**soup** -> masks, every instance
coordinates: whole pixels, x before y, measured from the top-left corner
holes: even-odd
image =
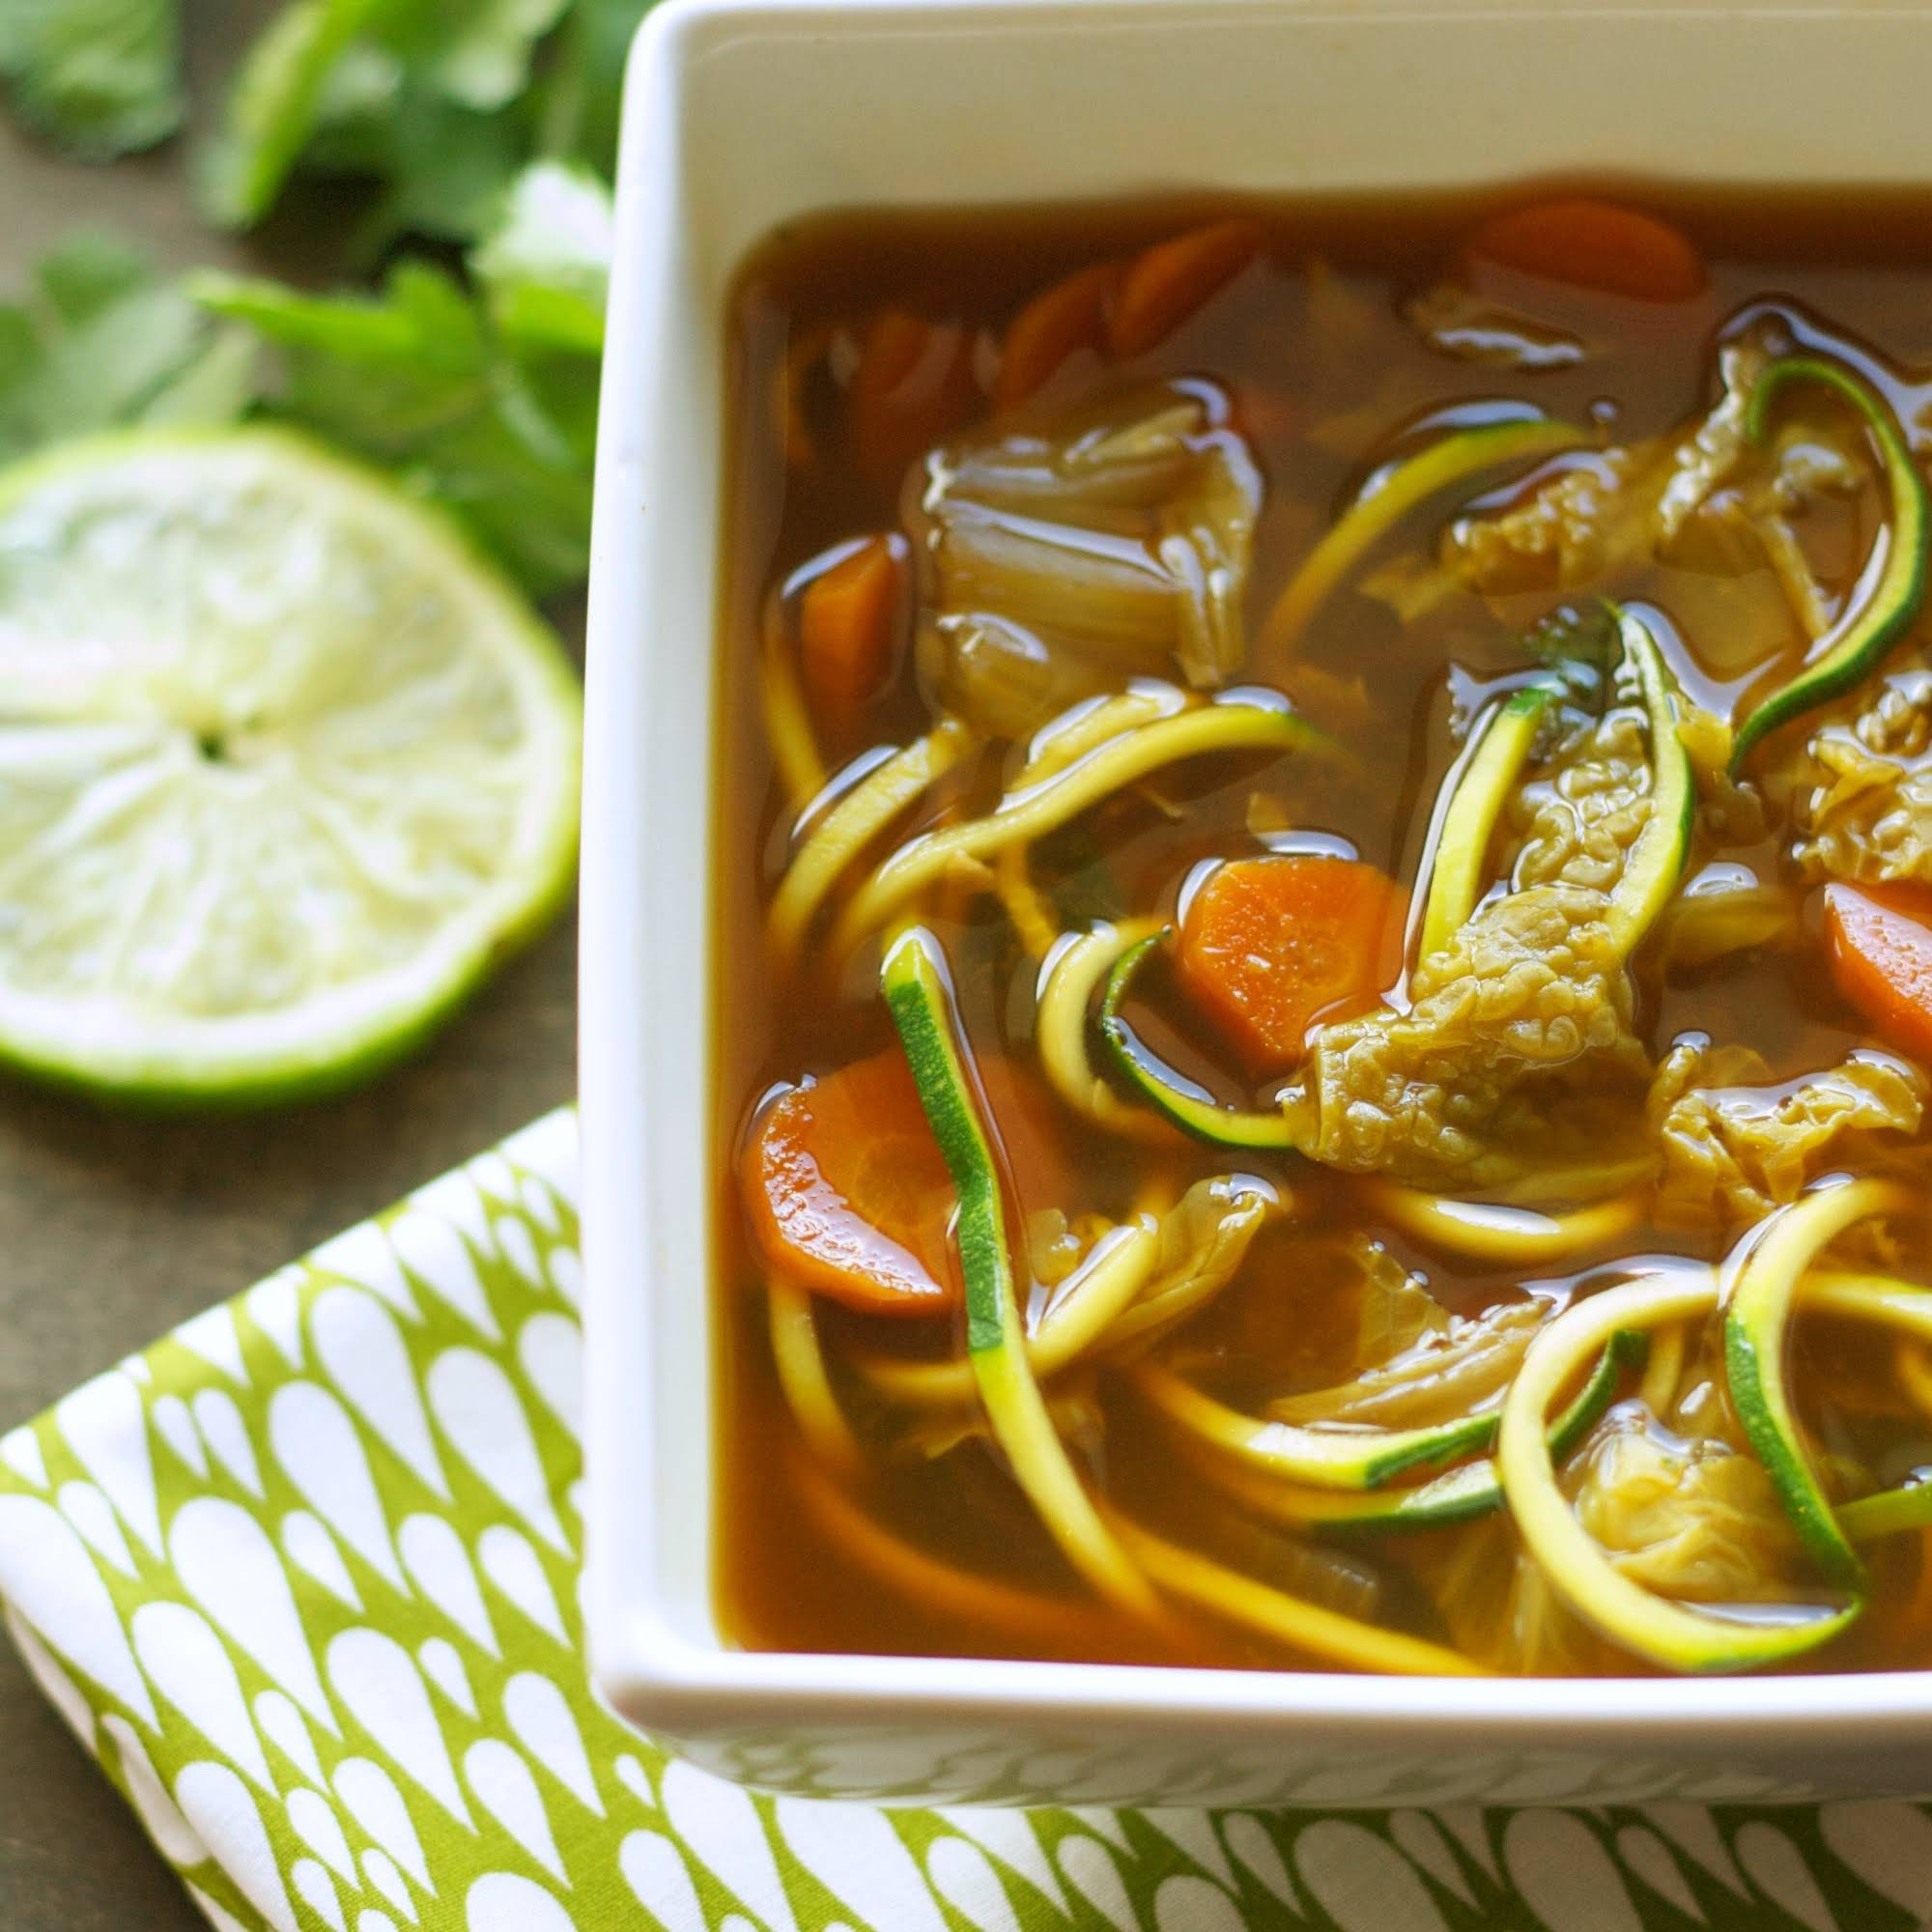
[[[713,1114],[720,1389],[717,1613],[729,1641],[764,1648],[1417,1672],[1616,1673],[1918,1665],[1932,1629],[1932,1298],[1921,1217],[1932,1041],[1932,662],[1921,639],[1932,409],[1932,229],[1921,202],[1720,198],[1642,192],[841,219],[778,238],[742,275],[732,309]]]

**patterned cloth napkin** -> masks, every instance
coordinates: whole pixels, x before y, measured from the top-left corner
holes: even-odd
[[[287,1932],[1208,1932],[1314,1927],[1329,1932],[1627,1932],[1640,1927],[1900,1932],[1932,1918],[1932,1819],[1917,1804],[1878,1803],[1795,1809],[1690,1805],[1376,1812],[895,1810],[745,1793],[666,1756],[609,1718],[589,1697],[578,1645],[580,1260],[572,1203],[576,1122],[561,1112],[184,1326],[0,1439],[0,1580],[9,1627],[30,1668],[216,1927]]]

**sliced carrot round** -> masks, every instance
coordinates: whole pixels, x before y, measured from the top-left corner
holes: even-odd
[[[1080,270],[1043,291],[1021,310],[1006,330],[993,399],[1000,408],[1011,408],[1033,394],[1078,350],[1099,348],[1105,338],[1108,307],[1122,277],[1122,265],[1107,261]]]
[[[1706,268],[1694,243],[1673,225],[1633,209],[1589,197],[1565,197],[1510,210],[1488,218],[1476,231],[1466,246],[1472,265],[1492,264],[1518,273],[1583,289],[1650,301],[1680,301],[1700,295],[1706,283]]]
[[[753,1234],[768,1264],[801,1286],[867,1313],[915,1316],[944,1311],[959,1297],[959,1280],[950,1231],[955,1201],[953,1186],[902,1052],[896,1047],[784,1092],[758,1115],[741,1161],[741,1179]]]
[[[1834,883],[1825,891],[1827,947],[1833,979],[1842,996],[1893,1046],[1922,1059],[1932,1060],[1932,888],[1912,884],[1861,886]]]
[[[894,668],[902,602],[901,538],[877,534],[860,542],[809,581],[800,600],[799,632],[801,662],[806,688],[821,720],[842,728],[885,688]]]
[[[1283,1070],[1301,1059],[1310,1024],[1370,1008],[1400,972],[1406,895],[1390,878],[1367,863],[1311,855],[1282,855],[1225,863],[1201,884],[1186,908],[1179,938],[1176,971],[1184,990],[1257,1075]]]
[[[1136,356],[1155,347],[1206,303],[1257,255],[1263,242],[1263,228],[1253,219],[1236,218],[1204,225],[1148,248],[1127,266],[1108,318],[1109,347],[1120,356]]]

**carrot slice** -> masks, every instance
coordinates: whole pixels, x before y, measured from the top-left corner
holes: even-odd
[[[1109,345],[1118,356],[1136,356],[1152,349],[1199,309],[1257,255],[1264,240],[1260,224],[1248,218],[1236,218],[1206,225],[1148,248],[1127,267],[1108,319]]]
[[[850,421],[855,456],[867,477],[885,486],[897,482],[907,465],[971,415],[978,393],[974,371],[973,334],[958,322],[934,322],[904,309],[888,307],[875,315],[866,332],[849,394]]]
[[[1932,1061],[1932,887],[1905,884],[1856,887],[1835,882],[1825,890],[1827,948],[1833,978],[1841,995],[1867,1019],[1879,1035],[1900,1050]]]
[[[959,1298],[959,1278],[949,1233],[955,1196],[944,1157],[927,1122],[902,1051],[894,1048],[786,1091],[759,1114],[741,1161],[741,1181],[754,1239],[770,1265],[799,1285],[867,1313],[915,1316],[946,1310]]]
[[[806,688],[822,722],[840,729],[882,691],[892,673],[902,605],[901,538],[877,534],[859,543],[809,581],[800,600],[799,632],[801,661]]]
[[[1181,924],[1175,966],[1179,982],[1257,1075],[1281,1070],[1300,1060],[1311,1023],[1369,1008],[1400,973],[1406,895],[1386,875],[1366,863],[1311,855],[1284,855],[1227,863],[1219,867],[1195,891]]]
[[[1004,342],[994,390],[996,407],[1011,408],[1039,389],[1071,355],[1082,349],[1099,349],[1107,332],[1107,311],[1124,271],[1119,263],[1105,262],[1080,270],[1037,295],[1009,324]]]
[[[1680,230],[1654,216],[1598,199],[1571,196],[1503,212],[1482,223],[1470,240],[1466,250],[1473,264],[1491,264],[1528,276],[1637,299],[1662,302],[1685,300],[1700,294],[1706,283],[1705,266],[1694,244]]]

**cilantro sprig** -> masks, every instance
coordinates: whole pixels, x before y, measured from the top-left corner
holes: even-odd
[[[67,437],[138,421],[218,422],[254,414],[290,422],[364,457],[452,514],[536,596],[574,588],[585,576],[597,384],[611,232],[610,186],[625,48],[650,0],[287,0],[245,51],[226,87],[216,130],[195,159],[202,209],[216,226],[246,230],[269,214],[298,179],[360,185],[345,259],[384,267],[374,285],[327,294],[212,269],[170,280],[111,238],[78,235],[51,255],[19,299],[0,305],[0,462]],[[177,0],[0,0],[0,77],[34,128],[90,159],[164,140],[183,121]]]
[[[107,158],[155,145],[178,130],[185,108],[180,74],[180,22],[176,0],[5,0],[0,6],[0,71],[24,121],[69,149],[89,158]]]

